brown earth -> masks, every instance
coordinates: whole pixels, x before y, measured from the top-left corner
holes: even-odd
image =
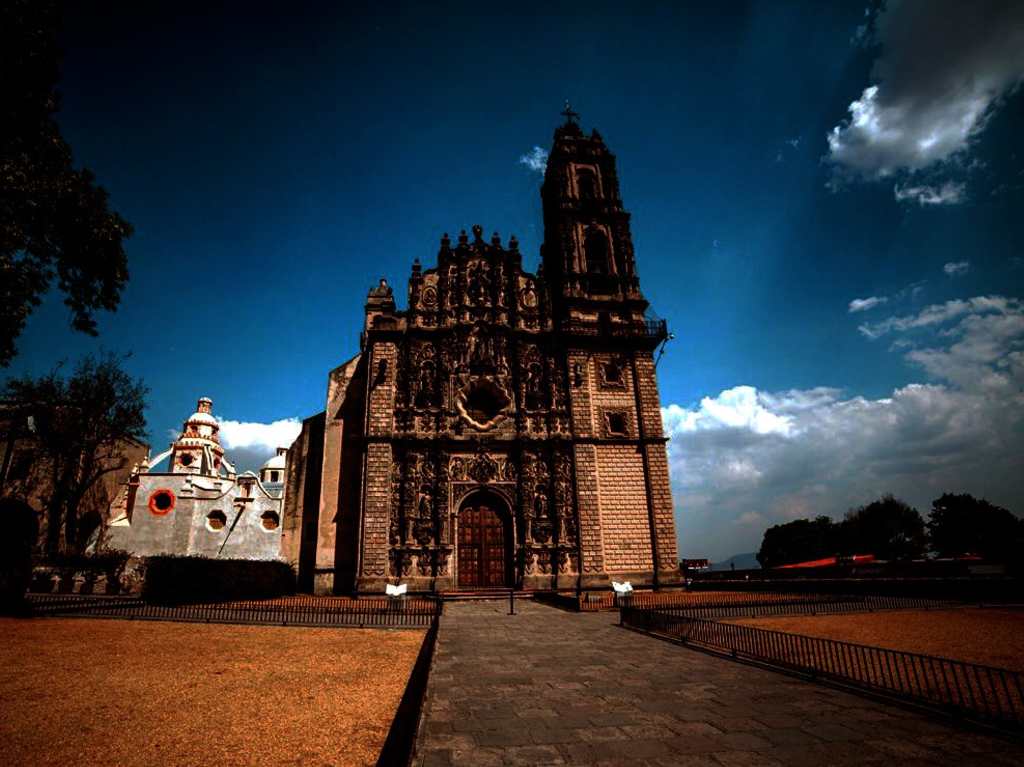
[[[950,610],[885,611],[855,614],[735,619],[728,622],[791,633],[938,656],[1024,672],[1024,609],[967,608]]]
[[[375,763],[424,637],[424,631],[361,629],[320,629],[47,618],[34,620],[0,619],[0,761],[5,765],[359,765]]]

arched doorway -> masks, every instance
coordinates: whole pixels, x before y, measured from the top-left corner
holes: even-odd
[[[511,517],[507,504],[497,495],[487,492],[479,492],[471,495],[461,504],[458,516],[458,586],[462,589],[479,589],[509,587],[512,580],[512,542]]]

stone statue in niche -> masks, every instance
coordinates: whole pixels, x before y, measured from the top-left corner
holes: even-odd
[[[469,267],[467,274],[467,296],[471,304],[480,305],[485,305],[489,303],[492,283],[491,281],[490,268],[485,261],[479,261]]]
[[[467,339],[465,361],[470,369],[495,368],[495,352],[494,339],[478,324],[470,333]]]
[[[548,519],[548,500],[546,496],[546,488],[542,485],[538,485],[535,492],[534,501],[534,518],[538,520]]]
[[[534,362],[527,367],[525,387],[526,401],[527,408],[534,410],[543,408],[545,404],[542,369],[540,363]]]
[[[549,505],[547,497],[547,488],[543,485],[538,485],[535,492],[533,504],[533,526],[532,533],[533,539],[539,543],[546,543],[552,538],[553,530],[549,514]]]
[[[578,388],[583,385],[584,379],[582,365],[578,362],[574,362],[572,366],[572,384],[574,388]]]
[[[423,361],[420,366],[415,403],[417,407],[430,407],[435,405],[437,401],[437,378],[433,361],[428,359]]]

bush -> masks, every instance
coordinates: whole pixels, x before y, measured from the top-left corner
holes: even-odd
[[[172,604],[265,598],[270,598],[294,593],[296,575],[289,564],[278,561],[230,559],[214,559],[192,556],[159,555],[147,558],[146,569],[142,590],[143,599],[155,603]]]

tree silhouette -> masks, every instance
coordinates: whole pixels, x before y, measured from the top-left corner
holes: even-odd
[[[873,554],[880,559],[886,560],[915,558],[924,554],[926,541],[924,521],[919,512],[908,504],[890,494],[859,508],[850,510],[839,526],[840,553],[845,555],[864,554]]]
[[[115,212],[108,210],[108,195],[88,169],[73,169],[71,149],[60,133],[54,115],[60,106],[56,88],[59,66],[56,36],[59,18],[56,2],[44,0],[8,0],[0,5],[0,108],[4,117],[0,121],[0,366],[7,366],[16,354],[16,342],[29,316],[55,279],[71,312],[72,328],[96,336],[95,310],[115,310],[128,277],[123,241],[132,234],[132,227]]]
[[[828,516],[820,516],[813,520],[800,519],[784,524],[770,527],[766,531],[757,558],[762,567],[766,568],[818,559],[834,555],[837,549],[836,526]]]
[[[932,549],[941,556],[979,555],[987,559],[1006,562],[1020,557],[1019,551],[1024,542],[1024,523],[1008,510],[967,494],[944,493],[941,497],[933,501],[927,525]]]
[[[61,551],[74,552],[80,542],[77,529],[79,505],[88,491],[105,475],[126,466],[123,448],[127,440],[142,441],[145,431],[144,411],[147,388],[141,380],[131,378],[122,368],[118,357],[109,353],[99,358],[88,356],[79,362],[70,378],[62,378],[59,367],[38,380],[27,376],[8,380],[3,395],[12,415],[22,423],[29,423],[36,440],[38,460],[44,461],[52,487],[46,510],[46,552],[50,557]]]

